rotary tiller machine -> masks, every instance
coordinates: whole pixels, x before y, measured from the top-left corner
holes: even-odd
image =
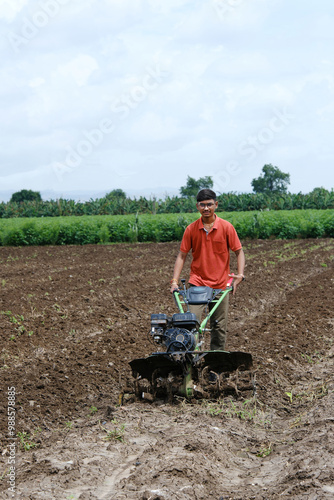
[[[225,290],[217,290],[203,286],[194,286],[186,289],[185,280],[181,280],[183,284],[183,289],[176,289],[173,294],[179,311],[171,316],[164,314],[151,314],[150,340],[166,350],[153,353],[145,358],[134,359],[130,363],[135,382],[135,393],[138,398],[153,400],[160,397],[172,398],[176,395],[188,398],[196,398],[217,397],[231,393],[238,394],[245,390],[255,392],[255,385],[252,367],[252,355],[245,352],[235,352],[202,350],[204,343],[204,332],[209,331],[206,327],[213,313],[226,296],[233,289],[231,277]],[[205,304],[205,317],[200,324],[197,317],[188,307],[194,304]]]

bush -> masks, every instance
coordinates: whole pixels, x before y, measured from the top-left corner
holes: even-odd
[[[24,189],[22,190],[14,193],[11,197],[10,202],[13,203],[20,203],[26,201],[41,201],[42,199],[40,193],[36,191],[28,190]]]

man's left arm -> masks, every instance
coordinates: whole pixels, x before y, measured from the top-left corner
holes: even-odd
[[[237,266],[238,274],[234,275],[235,278],[233,284],[233,295],[235,295],[237,287],[244,279],[245,258],[245,254],[242,248],[234,252],[237,258]]]

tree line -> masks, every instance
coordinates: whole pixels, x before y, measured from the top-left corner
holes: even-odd
[[[0,203],[0,218],[25,217],[51,217],[75,215],[123,215],[141,213],[141,214],[190,213],[196,212],[196,193],[203,188],[213,188],[214,183],[211,175],[197,179],[188,176],[186,185],[180,188],[180,196],[167,196],[163,199],[141,197],[137,198],[129,198],[122,189],[114,189],[103,197],[84,202],[62,199],[43,201],[39,192],[28,190],[22,190],[13,194],[8,203]],[[278,168],[268,164],[263,167],[262,173],[259,177],[252,180],[253,193],[239,193],[231,192],[218,194],[218,210],[230,212],[237,211],[270,210],[321,209],[329,209],[334,208],[334,191],[319,187],[307,194],[300,193],[294,194],[288,192],[287,187],[290,182],[290,175],[282,172]]]
[[[107,196],[102,198],[81,202],[63,199],[43,201],[31,201],[0,203],[0,218],[29,217],[53,217],[74,215],[78,216],[87,215],[111,215],[146,214],[191,213],[196,212],[196,201],[194,197],[188,197],[168,196],[163,199],[148,199],[144,197],[136,198]],[[305,194],[299,193],[295,194],[285,193],[272,195],[261,193],[239,194],[231,192],[218,195],[218,212],[231,212],[271,210],[320,209],[334,209],[334,190],[328,191],[323,188],[316,188],[311,193]]]

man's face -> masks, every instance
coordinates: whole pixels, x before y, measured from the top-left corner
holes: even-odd
[[[218,206],[218,202],[213,200],[214,199],[208,199],[210,200],[206,200],[196,203],[197,209],[198,209],[202,216],[210,216],[214,213]]]

